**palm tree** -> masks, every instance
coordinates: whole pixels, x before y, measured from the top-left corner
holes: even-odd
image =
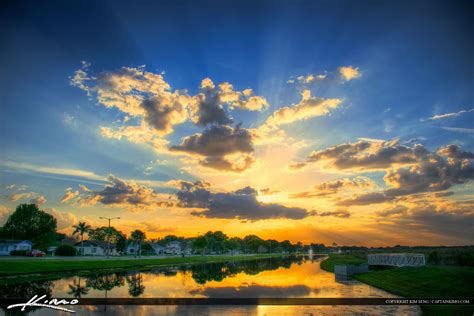
[[[144,293],[145,288],[142,284],[143,278],[140,271],[137,272],[132,272],[132,275],[127,277],[127,281],[129,284],[129,294],[133,297],[137,297]]]
[[[87,295],[89,291],[89,288],[86,286],[81,286],[81,279],[79,275],[78,280],[77,282],[75,277],[73,284],[69,284],[69,288],[71,290],[67,293],[71,295],[72,295],[76,298],[81,298],[82,295]]]
[[[73,232],[73,236],[76,235],[80,235],[81,239],[81,253],[82,255],[84,251],[83,248],[83,236],[84,234],[89,232],[91,228],[91,226],[87,224],[85,223],[87,222],[80,222],[76,225],[72,225],[75,230]]]
[[[131,233],[131,239],[134,243],[135,247],[135,258],[138,252],[139,257],[141,257],[141,245],[142,241],[146,238],[145,235],[145,233],[139,230],[136,230]],[[138,250],[137,247],[136,247],[138,244]]]

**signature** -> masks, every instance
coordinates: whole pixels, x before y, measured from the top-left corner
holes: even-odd
[[[8,306],[7,309],[13,309],[11,308],[21,307],[21,311],[25,311],[25,307],[42,307],[73,313],[76,311],[63,307],[57,305],[76,305],[78,302],[77,298],[70,301],[63,299],[59,300],[57,299],[45,300],[46,295],[39,297],[35,294],[29,301],[25,303],[13,304]]]

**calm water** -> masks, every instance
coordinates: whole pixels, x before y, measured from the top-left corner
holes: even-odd
[[[212,298],[247,297],[395,297],[393,295],[354,280],[344,281],[336,280],[334,274],[328,273],[320,269],[320,257],[301,257],[297,258],[283,258],[236,262],[205,264],[160,268],[149,271],[130,270],[126,272],[67,277],[48,281],[29,282],[0,286],[0,297],[31,297],[36,294],[47,294],[53,297],[106,297],[113,298],[140,297],[207,297]],[[73,306],[80,315],[102,313],[128,315],[168,314],[211,315],[339,315],[350,314],[377,315],[386,314],[419,315],[419,308],[411,306],[108,306],[106,313],[103,306]],[[32,315],[56,315],[61,313],[51,310],[39,309],[28,313]]]

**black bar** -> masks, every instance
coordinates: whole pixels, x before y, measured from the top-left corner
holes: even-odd
[[[470,305],[474,305],[474,298],[106,298],[81,298],[76,305]],[[0,301],[1,306],[24,303],[28,302],[31,298],[2,298]],[[57,300],[66,300],[70,302],[73,298],[57,298]],[[63,306],[74,306],[72,305],[60,305]]]

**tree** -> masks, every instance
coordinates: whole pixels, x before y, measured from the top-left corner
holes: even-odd
[[[99,240],[104,241],[109,241],[108,238],[108,233],[109,229],[107,226],[103,226],[93,229],[91,229],[88,233],[89,239]],[[112,226],[110,228],[110,242],[115,244],[124,234],[125,233],[123,233]]]
[[[73,281],[73,284],[70,284],[68,285],[70,290],[68,293],[69,294],[76,298],[81,298],[82,295],[87,295],[89,291],[89,288],[86,286],[81,286],[81,278],[82,277],[78,276],[78,281],[76,281],[76,277]]]
[[[73,225],[74,230],[73,232],[73,236],[78,235],[81,237],[81,250],[80,254],[83,254],[83,236],[84,234],[89,232],[91,228],[91,226],[87,224],[85,223],[87,222],[80,222],[76,225]]]
[[[137,251],[140,258],[141,256],[141,245],[142,241],[146,239],[145,233],[139,230],[136,230],[132,232],[130,238],[134,243],[135,247],[135,258],[137,254]]]
[[[15,239],[29,240],[35,244],[35,246],[39,245],[46,247],[49,243],[55,239],[56,235],[57,221],[53,216],[39,209],[37,205],[33,204],[21,204],[16,208],[15,212],[10,215],[2,230],[5,237]]]
[[[208,241],[206,237],[204,236],[199,236],[193,241],[192,246],[193,250],[202,253],[200,254],[204,254],[205,251],[208,246]]]
[[[233,238],[225,240],[223,244],[225,249],[228,251],[232,251],[231,252],[240,248],[240,244],[238,240],[236,238]]]
[[[117,240],[116,244],[116,248],[117,252],[121,253],[122,255],[125,252],[127,244],[127,239],[125,235],[123,234],[121,234],[119,238]]]

